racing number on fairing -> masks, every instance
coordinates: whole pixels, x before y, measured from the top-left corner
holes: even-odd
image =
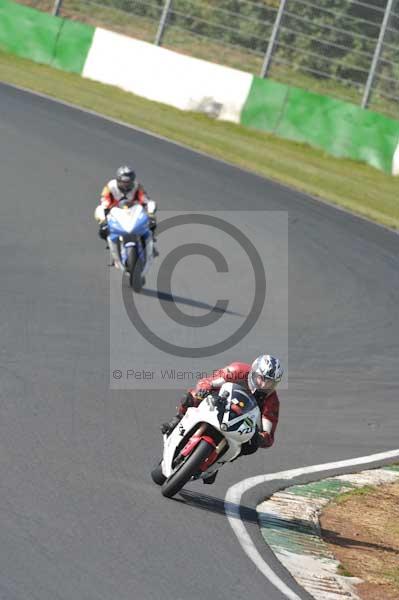
[[[239,431],[238,431],[240,435],[248,434],[252,432],[253,431],[253,427],[247,427],[244,429],[239,429]]]
[[[240,428],[239,431],[240,435],[248,434],[252,432],[254,427],[254,422],[252,418],[249,417],[245,418],[243,425],[244,424],[248,426],[243,429]]]

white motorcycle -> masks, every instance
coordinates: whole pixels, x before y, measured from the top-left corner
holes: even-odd
[[[170,498],[180,491],[188,481],[208,477],[213,474],[225,464],[234,460],[240,455],[242,445],[251,439],[260,425],[261,415],[256,399],[247,391],[237,384],[224,383],[217,397],[211,394],[196,407],[188,408],[185,415],[169,436],[164,434],[164,445],[163,458],[151,474],[153,481],[160,486],[163,495]]]

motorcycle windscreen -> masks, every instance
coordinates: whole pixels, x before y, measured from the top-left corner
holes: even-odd
[[[111,210],[108,222],[111,234],[122,235],[128,234],[142,236],[148,231],[149,225],[149,218],[145,211],[141,205],[137,205],[131,208],[121,209],[116,207]]]

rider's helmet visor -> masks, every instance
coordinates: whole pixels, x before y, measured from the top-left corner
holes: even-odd
[[[122,178],[118,180],[118,186],[121,192],[122,191],[128,192],[132,190],[134,184],[130,178]]]
[[[276,384],[274,380],[265,377],[260,374],[256,374],[255,379],[256,389],[264,391],[268,391],[270,392],[274,389]]]

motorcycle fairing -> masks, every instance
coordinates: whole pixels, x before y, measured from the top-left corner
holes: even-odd
[[[217,438],[223,436],[227,442],[226,448],[222,455],[205,471],[208,476],[223,464],[237,458],[241,451],[241,445],[251,439],[255,431],[256,426],[260,421],[260,412],[255,399],[238,385],[231,383],[225,383],[219,392],[220,396],[228,394],[226,398],[226,404],[222,412],[212,397],[205,398],[198,407],[192,407],[188,408],[183,418],[169,436],[164,436],[164,453],[162,463],[162,471],[165,477],[170,477],[175,469],[173,465],[174,459],[187,445],[192,444],[191,451],[200,440],[205,438],[202,432],[198,435],[198,430],[202,422],[208,425],[208,431],[212,432],[212,427],[217,433]],[[242,414],[238,415],[231,407],[236,400],[241,403]]]
[[[111,239],[115,240],[120,236],[129,235],[143,236],[148,232],[150,221],[146,212],[141,205],[136,205],[129,208],[123,208],[113,207],[108,216],[108,223]]]

